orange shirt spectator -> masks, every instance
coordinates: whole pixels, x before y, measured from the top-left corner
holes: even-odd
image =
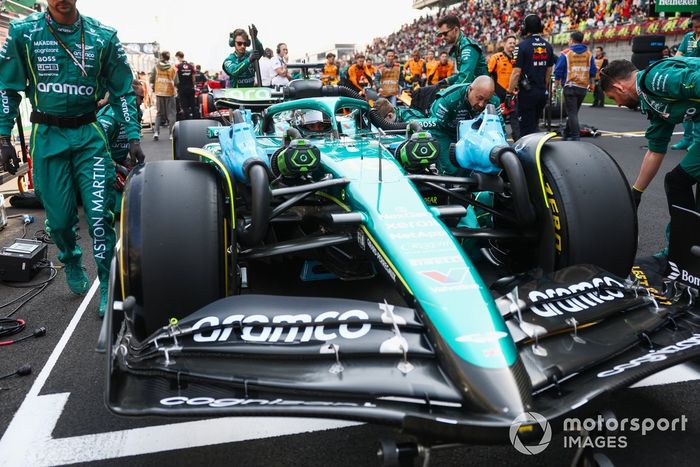
[[[449,60],[448,56],[446,52],[442,52],[440,55],[440,59],[438,63],[437,69],[438,81],[442,80],[450,76],[454,73],[454,66],[453,61]]]

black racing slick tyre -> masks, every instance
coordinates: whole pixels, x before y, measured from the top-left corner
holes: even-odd
[[[554,226],[555,269],[577,264],[593,264],[622,277],[627,277],[633,264],[637,247],[637,216],[629,185],[622,171],[611,156],[595,145],[584,142],[559,142],[548,142],[542,149],[541,159],[542,177],[540,185],[547,202]]]
[[[631,42],[632,54],[656,53],[660,53],[665,46],[665,35],[660,35],[650,34],[648,35],[644,35],[633,37]]]
[[[215,168],[209,164],[192,161],[154,161],[133,171],[124,196],[122,246],[119,258],[125,296],[133,296],[137,303],[126,316],[137,339],[143,339],[173,319],[180,319],[225,295],[225,270],[226,258],[224,210],[223,196]]]
[[[208,137],[208,128],[213,127],[220,126],[220,123],[214,120],[206,119],[202,120],[185,120],[179,121],[174,125],[173,134],[173,160],[199,160],[199,157],[188,152],[187,148],[192,147],[201,148],[207,144],[215,141]]]

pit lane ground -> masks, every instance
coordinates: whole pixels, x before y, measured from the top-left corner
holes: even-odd
[[[97,299],[94,286],[86,298],[72,295],[68,290],[62,271],[46,290],[15,314],[27,321],[27,329],[46,326],[47,336],[0,348],[0,376],[26,363],[33,365],[33,375],[0,380],[0,465],[49,465],[93,462],[102,465],[170,465],[339,466],[378,465],[376,454],[379,438],[399,438],[392,430],[334,421],[294,419],[223,419],[201,420],[161,418],[126,418],[113,416],[103,405],[104,379],[104,355],[93,352],[101,323],[97,316]],[[700,448],[696,441],[700,433],[700,367],[688,363],[645,381],[646,386],[622,390],[609,399],[618,417],[687,418],[686,432],[625,433],[628,447],[603,450],[618,466],[675,464],[696,466]],[[608,135],[585,139],[606,149],[614,156],[631,182],[635,179],[645,148],[645,120],[638,113],[616,108],[594,109],[583,107],[580,120],[605,130]],[[431,457],[432,466],[485,465],[567,465],[574,452],[556,435],[547,449],[536,457],[519,454],[510,446],[490,447],[470,446],[434,452]],[[662,176],[677,164],[683,153],[670,151],[656,179],[644,195],[640,213],[639,256],[654,254],[663,244],[664,229],[668,218]],[[341,284],[323,283],[323,293],[373,300],[396,298],[387,284],[378,282],[360,298]],[[152,142],[150,133],[145,133],[143,147],[150,160],[169,159],[170,141]],[[22,235],[21,220],[11,219],[7,228],[0,232],[0,246]],[[277,287],[277,293],[316,294],[317,283],[298,288],[287,281],[287,287]],[[23,293],[0,284],[0,306]],[[43,226],[44,211],[33,211],[37,221],[29,226],[29,237]],[[80,241],[84,251],[90,251],[86,225],[81,221]],[[88,253],[85,263],[90,277],[95,278],[95,266]],[[50,246],[49,257],[56,262],[56,249]],[[5,316],[13,307],[0,308],[0,316]],[[30,212],[10,208],[8,214]],[[0,191],[14,190],[13,185],[4,185]],[[251,284],[258,282],[252,275]]]

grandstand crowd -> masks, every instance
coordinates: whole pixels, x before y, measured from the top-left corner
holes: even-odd
[[[591,28],[601,28],[607,25],[616,25],[631,22],[641,22],[646,18],[648,11],[648,3],[637,0],[468,0],[447,9],[446,13],[458,16],[462,24],[462,30],[469,37],[482,44],[486,52],[496,52],[499,44],[508,34],[519,34],[523,17],[532,13],[538,14],[543,21],[545,35],[558,33],[580,28],[582,24]],[[426,15],[404,25],[397,31],[384,38],[376,38],[367,46],[365,53],[371,56],[381,56],[386,49],[396,49],[400,54],[408,54],[415,49],[440,48],[440,39],[434,35],[438,17],[431,15]]]

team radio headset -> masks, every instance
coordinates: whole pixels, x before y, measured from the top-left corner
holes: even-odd
[[[236,31],[234,31],[230,33],[229,38],[229,44],[230,48],[235,46],[235,41]],[[245,41],[244,45],[248,48],[251,44],[251,41],[248,37]],[[245,35],[240,32],[236,35]],[[239,30],[237,31],[242,31],[243,30]]]

